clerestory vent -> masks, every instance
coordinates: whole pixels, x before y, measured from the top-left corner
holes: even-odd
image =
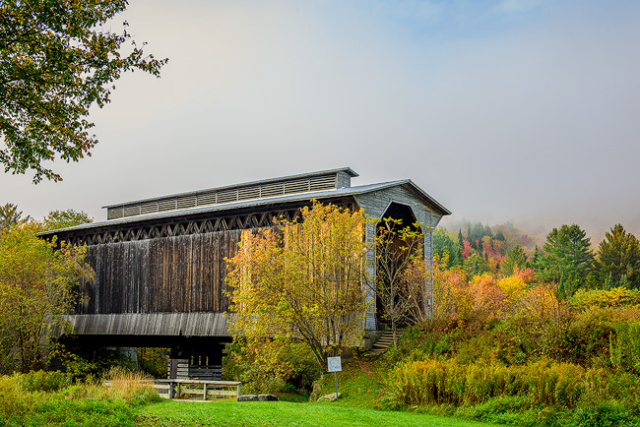
[[[349,187],[351,178],[358,175],[348,168],[334,170],[274,179],[177,195],[111,206],[107,206],[107,219],[113,219],[178,209],[185,209],[200,206],[230,203],[239,201],[273,197],[314,191],[318,191]]]

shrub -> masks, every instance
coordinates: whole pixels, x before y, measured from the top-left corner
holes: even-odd
[[[577,309],[582,310],[591,307],[619,307],[640,304],[640,290],[634,289],[627,289],[618,287],[610,290],[588,290],[580,289],[570,300],[570,304]]]
[[[30,392],[39,391],[49,392],[58,391],[64,387],[68,386],[71,382],[70,377],[58,371],[46,372],[41,370],[17,376],[19,386],[24,391]]]
[[[243,381],[243,390],[250,393],[268,393],[273,394],[290,389],[291,385],[299,391],[305,394],[311,391],[313,383],[319,376],[321,371],[310,349],[306,343],[294,339],[264,340],[258,348],[265,352],[257,351],[258,345],[246,346],[242,339],[237,339],[233,342],[228,344],[225,350],[226,355],[223,359],[224,379],[237,380]]]
[[[113,368],[118,366],[133,371],[138,368],[131,359],[124,354],[114,350],[105,350],[90,352],[86,354],[80,355],[67,350],[63,345],[57,345],[52,353],[52,357],[57,358],[63,367],[65,371],[73,381],[89,381],[101,378]]]
[[[138,361],[141,369],[145,372],[156,378],[166,378],[167,374],[169,355],[169,349],[165,348],[157,348],[146,347],[142,348],[138,348]]]
[[[39,400],[35,394],[29,393],[24,393],[19,384],[19,375],[15,375],[11,376],[0,376],[0,419],[8,419],[13,417],[20,416],[30,411],[33,406]]]

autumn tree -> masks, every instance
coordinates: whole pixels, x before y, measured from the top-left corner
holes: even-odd
[[[369,286],[376,295],[382,312],[382,317],[389,322],[392,330],[394,345],[397,346],[397,327],[403,321],[412,321],[424,319],[424,299],[426,295],[426,272],[422,247],[424,235],[419,224],[408,225],[403,227],[401,219],[385,218],[378,222],[376,235],[374,239],[375,261],[376,274],[369,282]]]
[[[133,42],[129,52],[125,53],[125,42],[131,39],[125,22],[121,33],[110,32],[110,20],[127,7],[127,0],[89,0],[79,1],[57,0],[5,0],[0,3],[0,163],[4,165],[5,172],[24,173],[28,170],[34,171],[33,183],[38,183],[43,177],[56,181],[63,179],[46,164],[58,157],[66,161],[77,161],[90,153],[91,148],[97,143],[97,138],[87,132],[95,125],[87,119],[91,107],[95,105],[101,108],[108,102],[116,80],[126,71],[140,70],[159,77],[160,69],[168,60],[157,60],[143,52],[143,46]]]
[[[362,211],[352,212],[333,205],[323,205],[315,201],[312,207],[302,208],[300,222],[281,220],[272,228],[243,232],[239,248],[235,256],[228,260],[228,284],[232,290],[229,321],[235,340],[246,340],[247,345],[260,345],[282,337],[300,338],[308,345],[320,366],[326,366],[326,358],[340,354],[342,348],[353,343],[361,333],[361,321],[367,308],[364,300],[363,263],[366,247],[363,237],[364,220]]]
[[[91,270],[84,261],[84,249],[68,246],[62,243],[57,251],[55,242],[48,242],[37,237],[36,233],[42,229],[37,224],[31,223],[0,232],[0,313],[0,366],[3,371],[19,370],[24,371],[41,368],[45,362],[48,344],[55,330],[64,326],[62,316],[72,307],[74,300],[72,288],[82,278],[91,277]]]
[[[22,211],[18,211],[18,209],[16,205],[8,203],[0,207],[0,231],[10,229],[15,226],[25,221],[27,221],[31,218],[29,216],[22,218]]]
[[[65,210],[58,210],[50,211],[48,215],[43,220],[43,227],[47,230],[54,230],[93,222],[93,219],[86,213],[82,211],[78,212],[72,209]]]
[[[637,238],[633,234],[626,232],[624,228],[621,224],[617,224],[610,231],[605,234],[605,238],[600,244],[598,248],[596,266],[597,274],[603,287],[608,288],[619,286],[627,288],[636,289],[640,288],[640,244]]]

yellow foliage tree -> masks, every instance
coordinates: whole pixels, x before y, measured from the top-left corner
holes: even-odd
[[[235,339],[246,340],[247,345],[258,345],[285,337],[298,337],[308,344],[320,366],[326,366],[326,357],[338,355],[343,347],[351,343],[360,336],[363,316],[367,308],[364,299],[363,263],[366,246],[363,236],[364,217],[362,211],[353,212],[334,206],[314,202],[312,207],[301,208],[301,221],[295,222],[282,220],[272,228],[254,231],[248,230],[243,233],[239,249],[234,257],[227,260],[229,269],[227,281],[232,290],[229,322]]]
[[[57,251],[55,242],[48,242],[37,237],[36,233],[41,230],[37,224],[32,223],[19,226],[0,232],[0,322],[0,356],[1,368],[6,371],[18,369],[24,371],[40,368],[44,363],[50,338],[53,331],[63,325],[62,315],[70,309],[74,302],[73,287],[82,278],[91,277],[91,270],[84,261],[85,249],[69,246],[63,242]]]

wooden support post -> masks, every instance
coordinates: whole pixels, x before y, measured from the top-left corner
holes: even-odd
[[[181,386],[179,382],[178,381],[176,388],[176,398],[179,399],[181,394]]]
[[[207,396],[208,390],[207,383],[204,383],[203,386],[203,400],[207,400]]]
[[[169,399],[174,399],[175,395],[175,390],[174,388],[175,384],[172,380],[169,384]]]
[[[237,387],[237,397],[240,397],[241,393],[241,383],[239,383]]]

